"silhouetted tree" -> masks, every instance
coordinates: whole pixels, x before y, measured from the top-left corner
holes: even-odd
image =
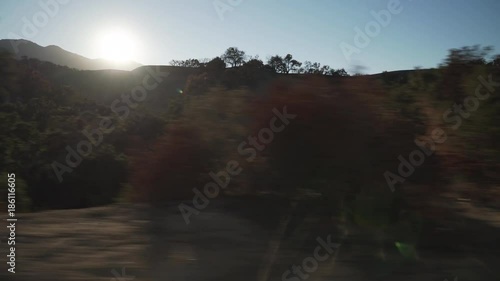
[[[500,55],[496,55],[492,60],[490,63],[492,66],[496,67],[500,67]]]
[[[267,64],[277,73],[283,73],[284,65],[284,63],[283,58],[278,55],[276,55],[269,58]]]
[[[200,63],[199,60],[195,59],[189,59],[185,61],[185,67],[200,67]]]
[[[224,62],[232,67],[237,67],[243,65],[245,62],[245,52],[238,49],[239,48],[233,47],[229,47],[222,56],[221,58],[222,58]]]
[[[478,44],[473,46],[468,46],[457,49],[450,49],[447,57],[441,67],[443,73],[441,85],[440,84],[441,89],[438,94],[438,97],[443,98],[450,98],[459,103],[466,95],[463,88],[463,78],[470,73],[476,65],[486,65],[486,58],[492,50],[492,47],[480,47]]]
[[[169,65],[174,66],[180,66],[182,65],[182,61],[180,60],[171,60],[169,63]]]
[[[333,70],[329,67],[331,66],[325,65],[321,67],[319,71],[320,71],[321,74],[325,75],[329,75],[331,70]]]
[[[172,60],[168,63],[173,66],[188,67],[200,67],[201,65],[198,59],[188,59],[186,60]]]
[[[332,69],[329,71],[331,71],[331,75],[334,76],[342,77],[349,76],[349,75],[345,69],[343,68],[339,69],[336,70]]]
[[[294,59],[293,58],[291,54],[288,54],[283,58],[284,72],[285,73],[287,74],[291,72],[296,72],[300,67],[303,64]]]
[[[313,63],[309,61],[305,61],[303,65],[305,66],[299,70],[299,73],[310,74],[323,74],[321,68],[321,64],[316,62]]]
[[[219,57],[217,57],[209,61],[205,66],[205,70],[206,68],[207,73],[213,77],[220,77],[224,71],[226,67],[226,63]]]
[[[459,49],[453,49],[449,50],[449,54],[445,60],[443,66],[452,66],[460,64],[461,65],[481,65],[486,63],[486,57],[490,54],[493,49],[491,46],[484,47],[480,47],[480,45],[476,45],[472,46],[466,46]]]
[[[264,82],[269,75],[269,73],[275,72],[272,70],[259,59],[252,59],[245,63],[239,70],[241,83],[250,87],[256,86],[260,83]]]
[[[250,60],[244,64],[245,67],[250,68],[256,69],[260,69],[264,67],[264,62],[258,59],[252,59]]]
[[[299,68],[302,64],[293,58],[291,54],[287,54],[284,58],[278,55],[272,56],[272,57],[268,59],[268,65],[277,73],[283,73],[287,74],[291,72],[297,72]]]

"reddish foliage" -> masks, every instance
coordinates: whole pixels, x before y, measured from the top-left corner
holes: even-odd
[[[136,198],[139,201],[144,201],[152,203],[158,203],[170,199],[186,199],[192,197],[192,189],[198,187],[202,184],[200,175],[208,173],[208,164],[209,160],[207,153],[200,142],[200,138],[195,129],[187,126],[177,124],[172,126],[164,136],[160,137],[148,151],[137,154],[133,161],[131,182],[135,190]]]
[[[269,128],[269,122],[273,116],[273,107],[282,112],[285,105],[288,113],[297,115],[283,131],[275,134],[273,140],[261,154],[268,159],[271,172],[266,176],[274,179],[269,183],[273,188],[280,187],[287,190],[303,187],[315,180],[334,182],[338,185],[356,192],[361,186],[375,186],[377,182],[385,184],[383,173],[388,169],[394,170],[397,166],[399,154],[410,153],[414,148],[412,126],[394,118],[390,124],[382,116],[386,113],[383,108],[382,89],[372,80],[363,77],[347,79],[342,82],[316,78],[307,78],[298,83],[288,84],[286,80],[278,81],[270,87],[267,95],[251,105],[252,112],[256,120],[254,128],[255,135],[261,128]]]

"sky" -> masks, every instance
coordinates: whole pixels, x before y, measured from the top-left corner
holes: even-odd
[[[315,61],[352,72],[363,65],[365,74],[393,70],[436,67],[446,56],[449,49],[478,44],[495,47],[496,53],[500,53],[500,37],[497,30],[500,26],[500,0],[364,0],[181,0],[145,0],[141,1],[95,0],[1,0],[0,5],[0,39],[24,38],[43,46],[57,45],[69,51],[91,58],[123,56],[143,64],[167,64],[171,59],[212,58],[221,55],[228,47],[235,46],[252,56],[258,55],[263,61],[270,56],[291,54],[299,61]]]

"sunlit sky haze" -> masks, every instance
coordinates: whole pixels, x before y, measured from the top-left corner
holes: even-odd
[[[264,60],[271,55],[291,53],[299,61],[316,61],[333,67],[351,70],[358,64],[366,67],[365,72],[374,73],[389,70],[410,69],[416,66],[427,67],[436,67],[446,55],[448,49],[477,44],[494,46],[500,54],[500,36],[498,36],[500,0],[481,0],[477,1],[455,0],[428,1],[424,0],[400,0],[397,14],[393,13],[385,26],[379,25],[379,29],[367,44],[347,58],[341,48],[342,42],[355,47],[356,27],[363,31],[369,23],[375,20],[374,14],[387,9],[391,0],[362,1],[358,0],[319,0],[315,1],[285,0],[270,1],[266,0],[184,0],[180,1],[150,0],[145,1],[93,0],[84,1],[70,0],[39,0],[35,1],[3,0],[0,4],[0,38],[24,38],[43,46],[57,45],[69,51],[91,58],[104,58],[116,60],[133,60],[143,64],[167,64],[171,59],[212,58],[221,54],[227,47],[236,46],[253,56],[258,55]],[[27,21],[33,22],[35,15],[44,9],[42,2],[49,8],[47,19],[33,34],[23,35],[23,29]],[[57,3],[57,9],[52,7]]]

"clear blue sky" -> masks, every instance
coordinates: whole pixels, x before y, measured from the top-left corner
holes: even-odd
[[[23,16],[32,21],[36,13],[43,10],[39,3],[51,0],[22,1],[16,0],[1,0],[0,5],[0,38],[16,38],[15,34],[42,45],[57,45],[67,50],[92,58],[100,57],[100,53],[96,49],[97,34],[107,29],[118,26],[132,34],[138,45],[134,59],[143,64],[167,64],[171,59],[212,58],[221,54],[228,46],[237,46],[250,55],[259,55],[262,60],[271,55],[291,53],[299,61],[317,61],[335,68],[353,69],[353,65],[364,65],[368,74],[387,70],[410,69],[415,66],[436,67],[446,55],[448,49],[477,44],[495,46],[496,53],[500,53],[500,37],[497,32],[500,25],[500,0],[400,0],[402,11],[398,14],[393,14],[390,23],[371,39],[370,43],[347,61],[339,46],[343,41],[354,46],[355,26],[364,29],[367,23],[373,20],[371,12],[387,9],[388,0],[319,0],[315,1],[299,0],[218,0],[222,3],[236,3],[232,10],[226,11],[221,19],[214,6],[214,0],[161,0],[129,1],[107,0],[71,0],[66,4],[59,5],[59,11],[31,37],[22,36]]]

